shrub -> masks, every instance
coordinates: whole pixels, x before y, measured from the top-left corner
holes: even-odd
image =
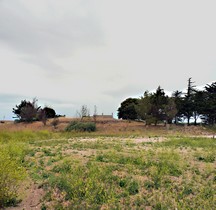
[[[66,127],[65,131],[73,131],[73,130],[78,131],[85,132],[83,131],[92,132],[96,130],[96,124],[92,122],[79,122],[73,121]]]

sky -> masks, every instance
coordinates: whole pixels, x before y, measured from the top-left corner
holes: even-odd
[[[213,82],[216,77],[216,15],[215,11],[216,5],[216,0],[183,0],[179,1],[167,0],[67,0],[0,0],[0,71],[1,75],[0,88],[0,119],[13,119],[12,109],[23,100],[31,100],[36,97],[39,105],[53,107],[58,114],[64,114],[69,117],[74,117],[82,105],[87,105],[92,115],[96,104],[98,114],[109,114],[114,113],[115,117],[120,103],[127,98],[142,96],[145,91],[156,89],[159,85],[165,90],[170,91],[181,90],[187,87],[187,81],[190,76],[197,86]]]

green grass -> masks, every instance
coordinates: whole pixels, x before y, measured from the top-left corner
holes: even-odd
[[[19,199],[17,188],[22,184],[23,177],[28,176],[36,183],[43,188],[46,194],[42,199],[43,204],[40,209],[144,209],[149,206],[152,209],[216,209],[215,190],[216,192],[216,171],[215,167],[216,161],[216,143],[214,139],[181,137],[171,137],[161,142],[152,142],[150,137],[149,142],[141,143],[134,142],[135,137],[127,138],[118,136],[116,137],[95,136],[90,133],[86,139],[86,134],[64,133],[51,133],[44,131],[42,132],[18,132],[10,133],[8,132],[0,133],[1,151],[8,151],[3,155],[8,162],[8,172],[15,181],[16,189],[8,202],[4,201],[4,205],[12,205],[15,199],[17,203]],[[17,178],[17,172],[22,172],[23,176]]]
[[[161,142],[161,146],[162,145],[170,147],[185,147],[198,148],[211,149],[209,148],[216,149],[216,140],[212,138],[194,137],[188,138],[190,137],[186,137],[176,138],[174,137],[169,140],[170,141]]]
[[[1,144],[0,147],[0,207],[8,206],[12,205],[16,205],[19,200],[17,196],[18,196],[18,190],[20,185],[25,178],[27,174],[25,169],[23,165],[24,159],[27,154],[27,150],[25,144],[21,143],[9,142],[6,144]]]

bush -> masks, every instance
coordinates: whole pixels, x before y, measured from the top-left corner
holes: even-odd
[[[85,131],[92,132],[96,130],[96,124],[92,122],[79,122],[73,121],[66,127],[65,131],[74,131],[72,130],[84,132]]]

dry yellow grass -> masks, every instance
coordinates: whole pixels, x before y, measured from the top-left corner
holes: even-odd
[[[177,125],[164,126],[163,124],[155,126],[153,125],[147,126],[142,122],[119,120],[111,118],[105,119],[107,118],[97,118],[96,123],[97,130],[95,133],[99,135],[124,135],[147,136],[155,136],[178,135],[193,135],[200,136],[212,134],[203,127],[201,126],[185,126],[181,125],[175,126]],[[21,131],[25,130],[38,131],[45,130],[49,131],[58,132],[64,131],[67,125],[72,121],[76,121],[81,119],[76,118],[72,118],[60,117],[58,124],[55,129],[52,125],[52,121],[55,119],[49,119],[44,126],[42,122],[24,123],[25,122],[20,123],[16,123],[13,121],[5,121],[4,123],[0,123],[0,131]],[[93,121],[94,123],[94,118],[87,118],[83,121]]]

